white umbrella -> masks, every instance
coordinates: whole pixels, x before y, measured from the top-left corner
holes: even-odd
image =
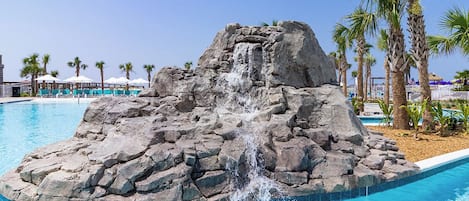
[[[116,84],[116,78],[115,77],[111,77],[111,78],[104,80],[104,83],[109,84]]]
[[[60,81],[60,79],[54,77],[49,74],[46,75],[42,76],[41,76],[35,79],[35,80],[40,81]]]
[[[128,82],[129,84],[136,85],[142,84],[146,84],[150,83],[148,81],[141,78],[137,78],[139,79],[135,79]]]
[[[123,77],[118,77],[120,78],[116,78],[116,84],[128,84],[129,82],[129,80],[127,78]]]
[[[85,76],[80,75],[79,77],[75,76],[68,78],[64,80],[65,82],[76,83],[89,83],[93,82],[93,80]]]

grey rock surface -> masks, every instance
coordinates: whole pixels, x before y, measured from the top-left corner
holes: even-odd
[[[304,23],[285,21],[276,26],[252,27],[230,24],[216,36],[212,44],[201,57],[195,71],[169,67],[161,69],[153,80],[153,87],[141,93],[140,97],[103,97],[90,104],[73,138],[40,148],[25,156],[20,166],[0,177],[0,193],[11,200],[217,200],[256,199],[256,193],[270,193],[270,197],[307,195],[312,193],[344,191],[355,188],[369,186],[415,174],[419,168],[406,160],[393,141],[367,131],[354,114],[349,103],[335,84],[336,80],[334,68],[320,47],[310,27]],[[262,191],[258,187],[267,188]]]

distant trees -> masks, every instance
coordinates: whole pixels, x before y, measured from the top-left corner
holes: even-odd
[[[79,57],[75,57],[73,61],[70,61],[67,63],[69,67],[75,68],[75,73],[77,77],[80,75],[80,69],[86,70],[85,69],[89,66],[86,64],[82,64],[82,62]]]
[[[48,64],[50,59],[50,55],[49,54],[45,54],[42,59],[43,69],[42,75],[46,75],[47,73],[47,64]],[[45,88],[46,84],[44,80],[43,82],[43,86],[41,87]]]
[[[360,103],[359,108],[360,111],[364,111],[364,107],[363,103],[365,94],[364,95],[363,78],[363,74],[364,56],[367,50],[366,44],[366,34],[372,34],[376,31],[377,27],[377,23],[376,16],[372,13],[367,11],[360,7],[358,7],[354,12],[346,17],[349,23],[349,28],[348,37],[354,40],[356,44],[357,62],[357,101]]]
[[[126,73],[126,78],[130,80],[130,72],[134,71],[133,70],[133,66],[131,62],[130,62],[123,64],[119,65],[119,69],[121,69],[121,71]],[[126,89],[127,91],[129,87],[128,83],[126,86]]]
[[[103,61],[100,61],[96,62],[95,66],[99,69],[100,73],[101,83],[101,88],[103,95],[104,93],[104,66],[105,62]]]
[[[345,26],[341,24],[337,24],[334,29],[333,34],[333,39],[336,44],[337,48],[337,49],[334,53],[329,55],[333,56],[339,71],[339,81],[344,85],[342,86],[344,95],[347,96],[347,71],[350,67],[347,60],[346,52],[352,45],[352,39],[350,38],[349,29]]]
[[[23,59],[23,63],[24,67],[21,69],[20,74],[21,77],[30,77],[31,81],[31,94],[32,96],[36,96],[37,90],[37,81],[35,80],[38,76],[44,70],[40,67],[39,58],[38,60],[39,56],[36,52],[30,56]]]
[[[148,87],[152,86],[151,85],[151,73],[154,68],[155,68],[155,65],[151,64],[147,64],[143,66],[143,67],[147,73],[147,79],[149,83],[148,82]]]

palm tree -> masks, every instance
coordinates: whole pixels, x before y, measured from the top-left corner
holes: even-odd
[[[443,18],[441,23],[442,29],[450,33],[448,36],[428,36],[428,44],[431,51],[436,54],[449,54],[453,52],[456,48],[460,48],[465,55],[469,55],[469,18],[469,11],[464,11],[458,8],[455,8],[448,11]]]
[[[59,75],[59,71],[58,70],[54,70],[50,72],[51,76],[56,77]],[[57,89],[56,84],[54,80],[53,83],[54,89],[56,89],[56,87]]]
[[[45,75],[47,74],[47,64],[48,64],[50,59],[50,55],[49,54],[45,54],[45,56],[44,54],[42,59],[43,67],[43,72],[40,74]],[[45,81],[43,81],[42,86],[44,89],[46,86],[46,85]]]
[[[89,66],[85,64],[82,64],[82,61],[78,58],[80,57],[75,57],[73,61],[70,61],[67,63],[69,67],[75,68],[75,73],[77,77],[80,75],[80,68],[84,70]]]
[[[334,29],[333,35],[333,39],[335,42],[337,46],[337,50],[335,55],[336,59],[335,58],[338,70],[339,68],[339,79],[342,83],[343,91],[344,95],[347,96],[347,75],[346,71],[350,68],[350,66],[347,61],[346,52],[352,45],[352,41],[350,37],[349,31],[350,31],[347,27],[341,24],[337,24]]]
[[[148,82],[148,87],[150,87],[151,81],[151,73],[152,71],[155,67],[155,65],[151,64],[147,64],[142,67],[146,70],[147,74],[147,78],[149,83]]]
[[[371,36],[376,29],[377,31],[377,25],[376,16],[373,14],[368,12],[359,6],[354,12],[346,17],[350,25],[350,38],[352,38],[356,41],[357,61],[358,66],[357,67],[357,83],[358,93],[357,91],[358,98],[358,102],[363,103],[364,94],[363,85],[363,60],[365,52],[366,44],[365,34],[371,34]],[[360,103],[360,111],[364,111],[364,105]]]
[[[22,77],[27,77],[29,76],[31,80],[31,96],[35,96],[37,92],[37,81],[35,80],[38,76],[39,73],[43,72],[43,69],[41,68],[38,60],[39,56],[39,55],[35,53],[29,57],[24,58],[23,61],[24,66],[21,70],[20,75]]]
[[[455,79],[459,79],[463,81],[462,82],[464,86],[468,84],[467,83],[469,78],[469,70],[464,70],[462,71],[457,71],[455,76],[454,77]]]
[[[129,81],[130,79],[130,72],[132,72],[133,68],[133,64],[132,66],[131,62],[130,62],[123,64],[119,65],[119,69],[121,69],[123,73],[124,72],[126,73],[126,77]],[[127,91],[129,87],[129,86],[127,83],[126,88]]]
[[[408,5],[407,10],[409,15],[408,18],[408,23],[410,35],[411,43],[412,46],[410,52],[413,59],[415,63],[419,73],[419,83],[422,101],[422,102],[426,101],[427,104],[423,116],[422,128],[427,129],[434,129],[433,120],[434,119],[431,110],[432,103],[431,98],[431,90],[429,85],[428,66],[429,49],[427,44],[424,18],[421,5],[419,0],[408,0]]]
[[[390,72],[388,54],[388,47],[387,45],[388,35],[386,31],[386,30],[381,29],[378,38],[377,45],[378,49],[385,52],[386,53],[383,64],[385,71],[385,80],[384,99],[384,103],[387,105],[389,105],[389,101],[390,81]]]
[[[192,65],[192,61],[189,61],[185,62],[184,66],[187,71],[189,71],[191,69]]]
[[[51,76],[56,77],[59,75],[59,71],[58,70],[55,70],[51,71],[50,75],[51,73]]]
[[[365,99],[365,103],[367,100],[367,96],[368,92],[369,92],[371,96],[371,87],[372,89],[371,82],[371,67],[375,65],[376,63],[376,58],[369,52],[367,52],[364,58],[364,63],[366,68],[365,77],[365,95],[366,93]]]
[[[95,66],[100,70],[101,82],[102,95],[103,93],[104,95],[104,66],[105,62],[103,61],[98,61],[100,62],[96,62]]]
[[[50,56],[49,54],[45,54],[45,56],[44,54],[42,59],[43,67],[43,73],[44,75],[47,74],[47,66],[50,60]]]
[[[409,117],[405,108],[407,108],[407,100],[404,77],[404,72],[406,65],[404,37],[401,25],[401,20],[404,13],[405,4],[405,0],[367,0],[367,8],[369,9],[379,17],[385,20],[388,26],[388,38],[387,42],[388,46],[388,60],[391,72],[393,100],[394,109],[393,114],[394,117],[393,128],[400,129],[410,129],[409,124]]]

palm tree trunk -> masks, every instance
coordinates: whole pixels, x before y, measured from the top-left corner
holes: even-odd
[[[400,27],[399,28],[391,27],[390,30],[390,34],[388,39],[389,63],[391,71],[392,84],[393,104],[393,113],[394,119],[393,124],[393,128],[398,129],[410,129],[409,124],[409,117],[407,112],[405,108],[407,105],[407,96],[405,87],[404,72],[406,64],[405,59],[405,53],[404,36]]]
[[[346,68],[343,68],[342,70],[343,78],[342,76],[343,87],[342,85],[343,92],[346,97],[348,97],[347,83]]]
[[[419,82],[422,101],[427,100],[427,105],[423,117],[422,128],[425,130],[434,130],[433,117],[431,113],[431,90],[429,85],[428,72],[428,62],[429,50],[426,39],[426,35],[424,18],[418,1],[413,0],[409,0],[408,5],[408,9],[409,13],[408,22],[410,32],[410,36],[412,47],[411,52],[415,60],[416,65],[419,73]],[[420,10],[412,10],[412,8],[420,8]]]
[[[368,78],[369,80],[368,75],[367,72],[366,74],[368,66],[366,66],[364,84],[364,101],[365,103],[368,99]]]
[[[339,63],[342,76],[342,80],[343,86],[342,85],[344,96],[348,97],[347,82],[347,70],[348,66],[345,54],[341,56],[340,59]]]
[[[100,71],[101,81],[101,85],[102,95],[104,95],[104,74],[102,66],[101,67]]]
[[[364,51],[365,41],[363,38],[359,38],[358,40],[357,38],[357,56],[358,60],[357,77],[357,87],[358,93],[357,91],[359,105],[359,109],[361,112],[364,111],[363,98],[364,98],[363,83],[363,59]]]
[[[148,84],[148,88],[150,88],[151,81],[151,77],[150,72],[147,72],[147,78],[149,83]]]
[[[385,74],[385,82],[384,97],[384,101],[386,105],[389,105],[389,101],[390,97],[389,98],[390,92],[389,94],[390,88],[390,69],[388,61],[388,56],[385,56],[384,64]]]

